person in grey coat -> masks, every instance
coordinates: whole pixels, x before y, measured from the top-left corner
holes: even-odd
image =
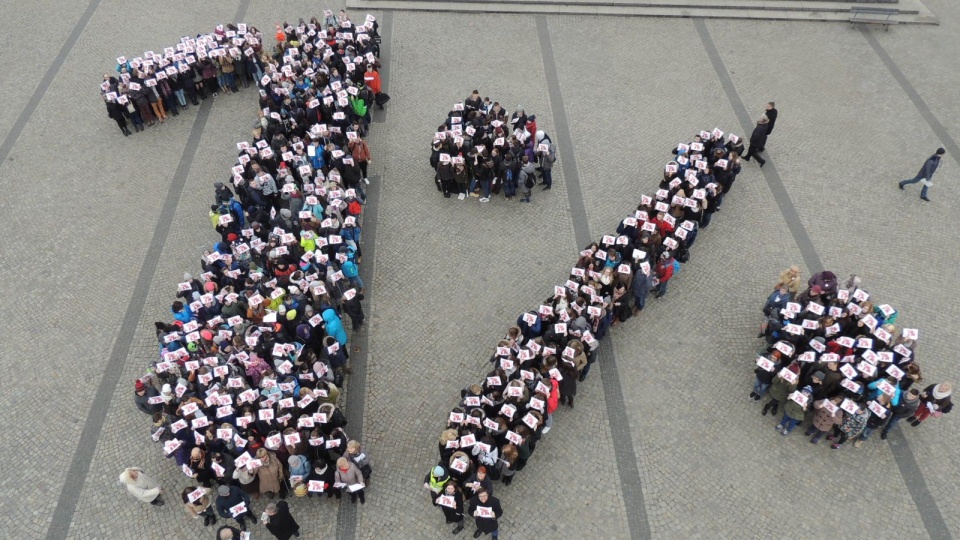
[[[535,164],[529,161],[528,157],[525,154],[522,158],[522,164],[518,180],[518,189],[521,195],[520,202],[530,203],[532,189],[535,183]]]
[[[898,185],[901,190],[904,190],[904,186],[920,182],[924,185],[921,191],[920,198],[926,201],[931,201],[927,197],[928,189],[933,185],[932,180],[933,175],[939,166],[941,160],[941,156],[945,153],[945,149],[941,147],[932,156],[927,159],[915,178],[900,181]]]

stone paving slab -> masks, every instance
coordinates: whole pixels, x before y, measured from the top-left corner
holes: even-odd
[[[432,186],[425,142],[447,107],[476,87],[512,107],[521,101],[550,133],[554,126],[532,16],[395,13],[388,123],[374,127],[374,168],[384,180],[372,316],[365,443],[372,446],[376,475],[369,502],[359,512],[357,536],[439,537],[448,535],[419,484],[433,458],[438,427],[457,390],[483,373],[485,350],[517,314],[544,295],[575,254],[561,154],[553,192],[535,192],[531,208],[442,199]],[[0,321],[0,404],[17,413],[0,418],[0,432],[32,435],[7,447],[0,482],[1,531],[23,538],[43,537],[109,350],[188,134],[194,112],[125,140],[90,93],[105,64],[121,52],[157,46],[195,26],[198,32],[232,16],[239,4],[174,4],[161,20],[137,6],[104,0],[0,171],[5,190],[3,252],[12,254],[0,284],[0,295],[17,313]],[[802,259],[758,170],[749,165],[667,297],[613,335],[653,536],[660,538],[735,537],[928,536],[887,444],[875,439],[860,450],[813,448],[797,435],[780,438],[748,400],[757,315],[767,288],[782,267]],[[891,187],[911,174],[940,142],[860,32],[839,26],[712,20],[707,25],[741,98],[755,115],[772,98],[782,112],[769,151],[823,261],[839,273],[861,271],[870,291],[897,306],[923,333],[919,354],[929,379],[956,379],[950,336],[957,269],[952,257],[956,160],[945,160],[928,205]],[[550,16],[549,23],[591,230],[606,231],[634,204],[640,186],[653,182],[668,148],[705,123],[730,130],[736,119],[689,21]],[[518,482],[501,492],[506,507],[503,533],[523,537],[577,533],[625,538],[627,526],[597,372],[584,384],[575,411],[565,411]],[[172,503],[157,512],[137,504],[113,484],[117,471],[133,457],[170,487],[184,486],[185,479],[148,440],[145,421],[121,386],[112,403],[73,522],[70,538],[211,537]],[[248,131],[255,96],[243,93],[216,102],[182,199],[120,381],[136,376],[154,348],[151,321],[165,312],[173,285],[212,237],[205,218],[210,183],[228,167],[235,139]],[[956,134],[953,57],[960,39],[946,26],[874,33],[951,135]],[[950,415],[907,434],[910,447],[951,534],[959,535],[956,419]],[[252,3],[247,20],[267,30],[275,19],[307,16],[323,8],[303,2]],[[315,511],[297,501],[293,510],[315,536],[331,537],[337,509],[324,503]],[[928,2],[943,21],[958,21],[960,9],[944,0]],[[14,5],[2,7],[6,20],[30,20],[33,15]],[[116,32],[118,21],[128,21],[138,32]],[[599,42],[566,39],[573,33],[596,36]],[[49,328],[43,339],[24,339],[41,326]],[[38,377],[24,377],[23,363],[37,366]],[[671,337],[687,327],[699,330],[683,340]],[[51,231],[51,219],[71,227]],[[30,61],[12,64],[28,74]]]

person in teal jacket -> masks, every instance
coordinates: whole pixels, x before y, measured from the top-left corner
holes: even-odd
[[[334,337],[341,346],[341,347],[345,347],[347,343],[347,335],[345,331],[340,318],[332,307],[328,307],[321,315],[325,323],[325,330],[328,335]]]
[[[875,400],[883,393],[878,387],[879,383],[884,380],[890,384],[894,389],[894,393],[891,397],[891,404],[894,408],[899,405],[902,391],[896,378],[891,376],[884,379],[879,379],[869,384],[868,387],[872,391],[869,396],[871,400]]]
[[[344,276],[348,278],[350,284],[358,289],[362,292],[364,285],[359,275],[359,270],[357,264],[352,260],[348,258],[343,264],[342,269]]]

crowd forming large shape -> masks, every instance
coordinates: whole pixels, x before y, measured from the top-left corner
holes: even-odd
[[[771,412],[775,417],[781,404],[785,412],[775,428],[785,437],[808,417],[812,420],[806,431],[811,443],[817,444],[825,434],[833,449],[840,449],[849,439],[858,448],[879,428],[884,440],[892,428],[905,418],[915,428],[931,417],[937,417],[952,411],[952,384],[948,382],[923,386],[924,378],[915,354],[919,330],[897,326],[899,312],[891,306],[874,301],[869,293],[860,287],[861,279],[853,274],[842,288],[834,272],[824,271],[813,275],[801,293],[799,268],[791,267],[783,272],[763,308],[765,318],[760,334],[768,343],[757,357],[756,378],[750,398],[759,401],[769,395],[761,414]]]
[[[217,182],[209,218],[220,239],[202,256],[200,278],[185,274],[168,320],[156,323],[159,353],[149,372],[134,383],[136,406],[153,419],[152,437],[183,471],[190,484],[179,494],[190,513],[211,526],[219,516],[234,520],[242,530],[252,517],[250,495],[350,495],[352,501],[364,502],[364,488],[371,475],[370,459],[359,443],[347,437],[347,420],[337,406],[345,373],[350,373],[348,336],[341,319],[349,314],[355,332],[363,323],[364,285],[359,277],[361,221],[370,150],[364,138],[380,91],[377,21],[369,15],[361,25],[327,11],[325,19],[283,25],[273,51],[261,48],[262,36],[255,34],[251,46],[263,73],[246,73],[259,88],[261,108],[249,141],[238,143],[238,157],[226,183]],[[159,498],[140,473],[129,469],[120,477],[142,500],[158,503]],[[279,527],[285,520],[275,516],[270,522]],[[281,516],[288,510],[283,506],[272,515]],[[228,24],[223,33],[240,31]]]
[[[496,344],[490,357],[491,369],[479,383],[465,387],[438,440],[439,462],[428,471],[423,481],[435,504],[443,510],[447,523],[457,523],[453,533],[462,531],[465,512],[476,521],[476,536],[496,532],[503,507],[492,493],[495,479],[509,485],[528,462],[540,440],[551,428],[559,404],[574,406],[578,383],[585,379],[596,360],[597,348],[611,326],[624,322],[643,309],[649,292],[654,289],[657,298],[666,294],[669,281],[680,271],[701,228],[707,227],[740,170],[739,154],[744,150],[739,137],[717,130],[700,132],[692,141],[676,146],[674,159],[665,165],[660,187],[653,196],[642,195],[637,209],[621,221],[615,232],[584,248],[569,275],[538,307],[521,314]],[[493,126],[497,115],[465,103],[461,120],[478,133],[491,129],[513,129],[490,136],[476,135],[463,128],[463,135],[437,136],[434,153],[454,145],[461,148],[455,153],[476,165],[493,154],[494,142],[501,138],[520,143],[502,147],[514,159],[528,162],[526,140],[542,140],[546,137],[518,122]]]

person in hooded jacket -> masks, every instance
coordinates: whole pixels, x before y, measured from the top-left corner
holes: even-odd
[[[764,114],[757,122],[757,124],[750,138],[750,146],[748,152],[742,159],[749,162],[751,157],[756,157],[761,169],[766,162],[759,154],[764,151],[768,133],[768,119]]]

